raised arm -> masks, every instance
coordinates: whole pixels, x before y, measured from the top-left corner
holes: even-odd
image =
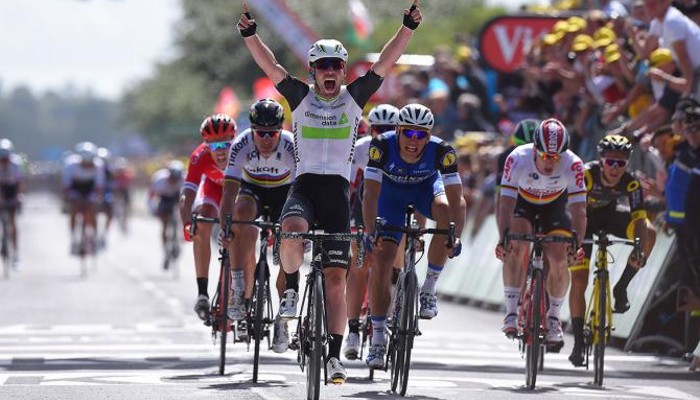
[[[418,0],[414,0],[410,9],[405,9],[404,12],[403,24],[391,39],[386,43],[381,52],[378,59],[371,68],[376,74],[382,77],[386,76],[399,58],[403,54],[414,31],[418,26],[422,20],[422,15],[418,4]]]
[[[279,64],[274,55],[268,46],[264,44],[260,38],[256,33],[257,24],[250,14],[248,4],[244,0],[242,8],[242,13],[237,24],[237,28],[243,37],[245,45],[248,48],[256,63],[271,80],[276,85],[284,79],[287,75],[287,71]]]

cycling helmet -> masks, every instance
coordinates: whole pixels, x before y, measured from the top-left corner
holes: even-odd
[[[249,120],[254,127],[263,128],[280,128],[284,120],[284,109],[279,103],[272,99],[267,98],[258,101],[251,105],[249,113]]]
[[[101,147],[97,149],[97,156],[106,161],[110,160],[111,158],[111,153],[108,149],[104,147]]]
[[[700,120],[700,102],[693,96],[692,96],[681,99],[676,106],[676,110],[682,113],[684,122],[687,123],[694,123]]]
[[[173,160],[168,163],[167,169],[169,174],[172,178],[178,179],[182,178],[185,169],[184,165],[181,161],[177,160]]]
[[[92,161],[97,155],[98,148],[94,143],[87,141],[81,142],[75,145],[73,150],[75,154],[76,154],[85,161]]]
[[[233,139],[237,129],[235,121],[227,115],[223,114],[216,114],[208,117],[201,123],[200,131],[202,138],[205,142],[227,141]]]
[[[433,114],[429,108],[423,105],[413,103],[415,104],[408,104],[399,110],[398,125],[409,125],[427,128],[429,130],[433,128],[434,124],[434,118]]]
[[[308,53],[308,58],[309,66],[313,66],[314,62],[320,59],[327,58],[337,58],[347,62],[348,60],[348,52],[340,41],[333,39],[322,39],[315,42],[311,47]]]
[[[370,126],[375,125],[397,125],[399,121],[399,109],[389,104],[381,104],[376,106],[371,109],[368,115],[368,121]]]
[[[537,150],[549,154],[560,154],[565,152],[568,148],[569,138],[567,130],[563,123],[554,118],[550,118],[541,122],[534,133],[534,144]]]
[[[8,139],[4,138],[0,140],[0,158],[9,158],[12,153],[13,153],[14,149],[14,147],[12,141]]]
[[[533,119],[524,119],[518,123],[514,129],[512,136],[512,140],[515,145],[518,146],[525,144],[532,143],[534,134],[540,123],[540,121]]]
[[[613,151],[623,152],[628,156],[632,153],[632,143],[626,137],[619,135],[607,135],[598,142],[597,149],[600,155],[604,153],[604,152]]]

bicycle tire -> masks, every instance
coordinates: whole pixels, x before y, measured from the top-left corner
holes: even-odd
[[[400,316],[397,316],[395,311],[392,317],[392,332],[388,351],[391,364],[391,391],[395,393],[398,386],[403,360],[403,351],[399,351],[400,341],[400,333],[401,328],[400,323]],[[405,274],[401,273],[396,283],[397,291],[394,307],[394,310],[400,310],[401,304],[403,304],[404,294],[403,281],[404,283]]]
[[[539,363],[541,340],[541,307],[543,283],[543,276],[541,270],[533,269],[529,290],[531,290],[529,303],[527,309],[529,326],[526,330],[525,346],[526,358],[526,386],[531,389],[535,388]]]
[[[10,278],[10,265],[11,261],[9,243],[8,237],[9,235],[9,226],[6,216],[3,211],[2,220],[2,242],[0,252],[1,257],[2,255],[3,269],[3,276],[6,281]]]
[[[263,331],[263,314],[265,306],[266,278],[264,260],[261,259],[256,268],[256,276],[254,286],[253,312],[254,318],[253,322],[254,346],[253,373],[253,382],[257,383],[258,378],[260,347],[260,343],[262,339]]]
[[[595,335],[597,338],[594,345],[594,383],[601,387],[603,383],[604,369],[604,361],[605,349],[607,338],[607,328],[606,323],[607,311],[608,279],[607,270],[601,270],[598,274],[598,294],[596,314],[597,323]]]
[[[416,331],[417,315],[416,311],[417,287],[417,278],[414,272],[407,275],[406,286],[406,299],[408,300],[404,305],[401,318],[401,324],[404,328],[403,353],[403,366],[401,370],[401,387],[399,393],[402,397],[406,394],[410,370],[411,354]]]
[[[309,326],[312,332],[309,338],[311,348],[309,349],[310,355],[307,359],[308,364],[306,367],[306,398],[309,400],[318,400],[320,395],[321,387],[321,370],[323,363],[323,279],[320,273],[314,279],[313,286],[309,303]]]
[[[222,261],[219,285],[218,301],[218,305],[220,312],[217,323],[219,331],[220,335],[219,370],[219,374],[224,376],[225,370],[226,356],[227,338],[229,329],[228,310],[229,291],[230,279],[230,269],[226,263]]]

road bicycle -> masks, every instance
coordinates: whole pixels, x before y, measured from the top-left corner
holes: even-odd
[[[179,279],[179,270],[177,261],[181,253],[180,229],[175,207],[173,207],[170,214],[165,234],[164,253],[163,269],[166,271],[171,270],[174,279]]]
[[[90,269],[97,269],[97,243],[96,232],[94,228],[86,226],[85,217],[84,212],[79,212],[76,216],[76,222],[75,226],[78,231],[78,235],[79,239],[77,243],[77,248],[72,249],[72,253],[80,258],[80,278],[86,278]]]
[[[327,384],[327,372],[324,364],[327,354],[326,346],[330,339],[327,319],[325,281],[322,262],[327,255],[323,248],[323,241],[356,241],[358,246],[358,257],[357,265],[361,265],[364,257],[363,235],[364,229],[360,227],[356,233],[318,233],[312,229],[310,232],[282,232],[280,225],[276,224],[274,230],[274,241],[273,252],[275,261],[279,262],[279,244],[282,239],[309,240],[313,242],[311,264],[311,269],[306,279],[306,283],[301,305],[301,313],[298,318],[297,329],[291,338],[290,349],[298,351],[297,361],[302,371],[306,373],[307,393],[307,400],[318,400],[320,393],[321,370],[324,370],[324,384]]]
[[[545,286],[546,276],[544,261],[544,243],[568,243],[575,247],[576,238],[572,236],[564,236],[554,235],[546,236],[542,234],[535,223],[534,234],[505,234],[505,248],[509,241],[524,241],[533,243],[528,264],[526,279],[520,298],[517,319],[519,347],[526,360],[526,386],[531,389],[535,388],[538,371],[542,371],[545,349],[545,337],[547,333],[546,315],[547,311],[547,303]]]
[[[0,207],[1,239],[0,257],[2,257],[3,269],[3,276],[6,280],[10,278],[10,270],[12,267],[14,256],[10,238],[12,233],[9,221],[10,217],[8,207]]]
[[[252,298],[246,316],[246,325],[249,329],[246,341],[249,349],[251,340],[253,341],[254,350],[253,367],[253,382],[257,383],[258,379],[260,348],[261,341],[266,338],[267,340],[267,349],[271,348],[270,326],[275,322],[272,306],[272,301],[270,283],[270,271],[268,263],[267,254],[271,232],[274,228],[275,224],[269,221],[268,207],[263,210],[263,220],[247,221],[231,220],[232,224],[239,224],[252,225],[260,228],[259,253],[259,257],[255,267],[255,277],[253,287]]]
[[[210,305],[209,317],[205,322],[205,326],[210,326],[212,330],[212,337],[214,344],[219,339],[219,374],[224,375],[225,371],[227,338],[229,332],[233,332],[235,342],[235,334],[234,329],[228,317],[228,306],[230,293],[231,275],[230,263],[228,250],[225,246],[221,246],[219,252],[220,272],[216,291]],[[192,221],[191,232],[193,236],[196,234],[198,223],[209,223],[214,224],[219,223],[219,219],[214,217],[206,217],[193,213],[191,221]],[[221,228],[225,236],[230,236],[231,228],[231,216],[227,215],[225,222]]]
[[[385,367],[391,364],[391,390],[403,397],[406,393],[410,369],[411,355],[415,336],[421,335],[418,323],[419,292],[417,275],[415,271],[416,257],[416,244],[423,234],[446,235],[450,244],[455,242],[455,225],[452,221],[447,229],[422,228],[414,222],[415,205],[409,205],[406,210],[404,226],[393,226],[385,224],[381,218],[377,218],[375,225],[375,243],[381,232],[400,232],[406,235],[404,265],[396,283],[397,293],[395,299],[387,356]]]
[[[633,247],[634,256],[638,259],[642,259],[642,253],[639,237],[633,240],[623,239],[609,239],[607,231],[601,230],[597,232],[597,239],[584,239],[583,244],[597,244],[595,263],[596,269],[594,273],[592,292],[586,310],[586,321],[584,325],[584,342],[586,350],[585,366],[588,370],[589,355],[593,351],[594,381],[596,385],[602,386],[604,375],[604,362],[605,348],[613,329],[612,320],[611,292],[608,265],[615,260],[608,261],[608,247],[615,244],[621,244],[628,245]]]

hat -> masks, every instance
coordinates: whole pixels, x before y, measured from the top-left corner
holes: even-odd
[[[564,34],[565,33],[550,33],[545,35],[544,35],[542,39],[542,43],[550,46],[556,44],[563,38]]]
[[[650,54],[649,58],[650,66],[655,67],[661,66],[673,61],[672,53],[669,49],[665,48],[657,48]]]
[[[594,40],[591,36],[584,34],[579,34],[574,38],[571,49],[576,52],[582,52],[592,48],[594,44]]]
[[[607,27],[602,27],[595,31],[593,38],[594,40],[594,47],[597,48],[601,47],[605,47],[611,44],[615,41],[616,37],[615,32],[611,29]]]
[[[568,32],[577,32],[585,29],[587,25],[586,20],[580,17],[576,16],[571,16],[573,17],[569,17],[566,21],[567,22],[569,26],[568,28]]]
[[[550,32],[554,34],[559,33],[565,33],[569,31],[569,24],[564,20],[559,20],[561,21],[556,22],[552,28]]]
[[[603,57],[606,63],[607,64],[611,64],[621,59],[622,55],[619,50],[619,46],[616,44],[612,44],[608,46],[605,49]]]
[[[466,45],[461,45],[457,48],[455,56],[457,60],[460,61],[464,61],[471,58],[472,54],[472,51],[470,47]]]

